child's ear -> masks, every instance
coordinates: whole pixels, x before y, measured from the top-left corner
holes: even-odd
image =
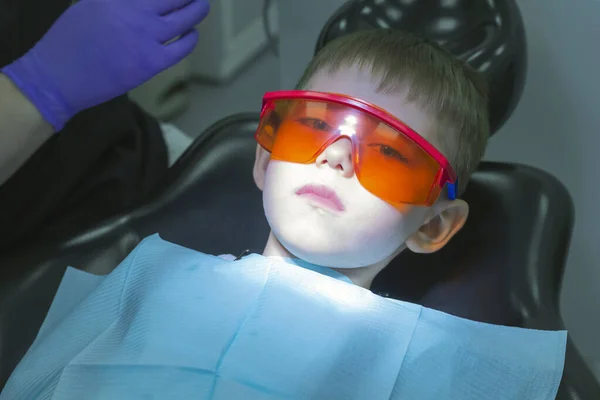
[[[258,144],[256,151],[255,163],[253,170],[253,175],[255,183],[258,189],[262,191],[264,187],[266,170],[270,159],[270,153],[263,148]]]
[[[433,214],[433,218],[429,219],[417,232],[406,241],[406,246],[412,251],[416,253],[432,253],[441,249],[464,225],[469,213],[469,206],[464,200],[451,200],[453,201],[443,200],[432,207]]]

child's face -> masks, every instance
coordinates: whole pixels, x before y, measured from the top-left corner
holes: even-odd
[[[344,138],[335,142],[323,151],[312,165],[270,160],[267,152],[259,146],[254,174],[257,184],[262,191],[265,213],[274,235],[285,248],[295,256],[315,264],[338,268],[353,268],[369,266],[388,262],[406,247],[418,252],[437,251],[463,225],[468,209],[465,202],[440,200],[431,207],[412,206],[394,207],[368,192],[357,179],[352,162],[351,140]],[[373,81],[368,72],[353,68],[331,74],[319,73],[312,78],[305,90],[338,93],[356,97],[378,106],[394,115],[435,145],[430,117],[414,104],[405,101],[405,93],[376,93],[377,82]],[[320,195],[302,194],[321,190]],[[452,218],[442,218],[445,211]],[[323,195],[329,201],[322,201]]]

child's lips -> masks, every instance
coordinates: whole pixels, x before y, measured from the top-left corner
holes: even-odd
[[[339,198],[334,190],[324,185],[305,185],[296,191],[297,195],[307,198],[321,206],[336,212],[343,212],[345,208],[342,202]]]

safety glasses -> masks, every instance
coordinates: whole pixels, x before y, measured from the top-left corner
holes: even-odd
[[[405,124],[382,109],[359,99],[343,95],[308,91],[279,91],[264,94],[260,123],[256,135],[257,142],[267,151],[271,153],[271,159],[281,161],[306,164],[313,163],[326,148],[341,138],[348,138],[352,144],[352,159],[355,173],[362,186],[374,195],[394,206],[399,207],[406,204],[431,206],[436,200],[446,185],[449,199],[455,199],[456,193],[457,177],[447,159],[432,145]]]

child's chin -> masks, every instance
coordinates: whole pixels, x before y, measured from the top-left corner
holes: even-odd
[[[305,221],[298,221],[297,223],[280,226],[271,226],[275,235],[284,248],[296,257],[313,264],[332,268],[349,269],[354,269],[372,265],[381,261],[381,254],[385,253],[383,248],[366,247],[365,240],[348,233],[347,229],[336,230],[329,227],[320,227]]]

